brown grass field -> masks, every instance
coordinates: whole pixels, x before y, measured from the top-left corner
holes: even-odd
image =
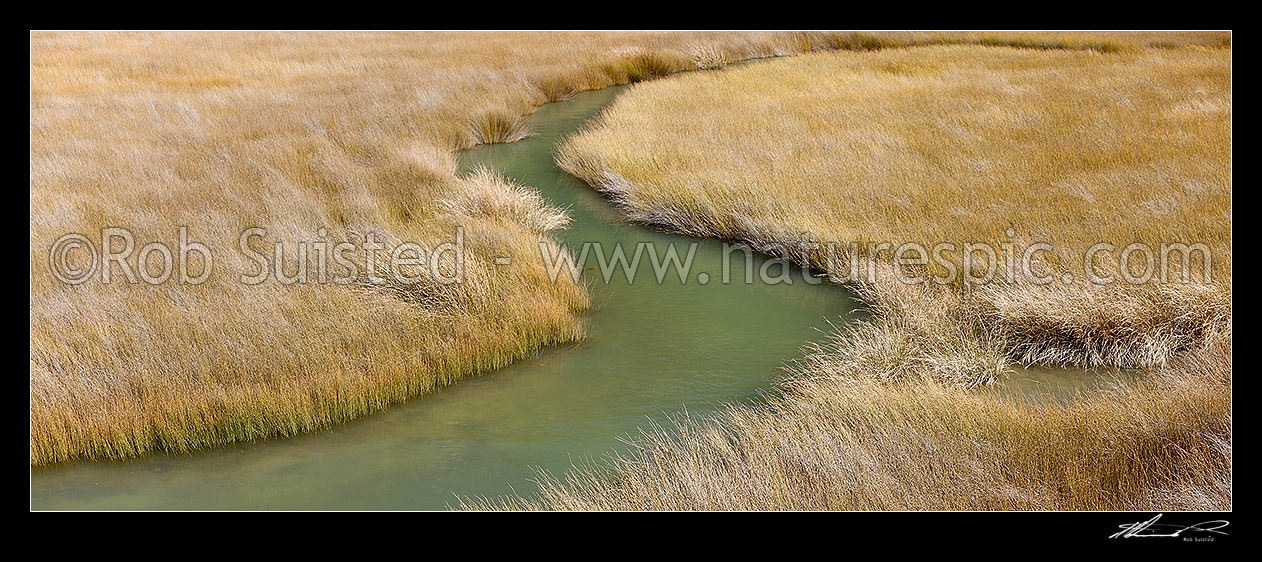
[[[31,464],[175,452],[326,428],[583,335],[584,286],[548,280],[535,245],[569,220],[526,186],[512,185],[490,171],[457,176],[453,151],[528,137],[522,118],[537,106],[582,91],[757,58],[838,50],[643,84],[619,98],[600,123],[568,144],[560,163],[615,198],[634,220],[693,234],[741,240],[833,273],[845,256],[801,251],[801,240],[995,240],[1010,225],[1023,241],[1054,240],[1058,252],[1040,265],[1060,274],[1086,241],[1204,241],[1213,248],[1212,284],[1065,289],[1022,286],[910,288],[882,279],[861,286],[878,318],[809,351],[768,405],[735,408],[715,421],[683,424],[683,432],[648,431],[640,449],[610,465],[545,480],[541,498],[470,502],[466,507],[641,509],[752,508],[1123,508],[1230,507],[1230,35],[1207,33],[773,33],[767,32],[57,33],[31,35]],[[242,285],[237,278],[253,266],[235,250],[240,232],[254,225],[268,229],[257,250],[297,240],[447,242],[463,228],[465,282]],[[49,248],[64,233],[98,234],[106,226],[126,227],[140,241],[176,242],[180,226],[215,251],[214,271],[205,284],[59,283],[48,270]],[[1151,371],[1141,384],[1070,405],[1031,406],[969,387],[995,379],[1014,361],[1139,367]],[[498,256],[511,256],[514,267],[492,267]]]
[[[761,406],[735,407],[718,419],[647,431],[630,455],[541,479],[542,496],[467,500],[465,508],[642,509],[1230,509],[1231,467],[1231,54],[1228,37],[1210,48],[1188,45],[1078,51],[966,46],[934,46],[865,53],[822,53],[639,85],[619,98],[597,122],[562,146],[558,163],[612,197],[631,220],[689,234],[743,241],[762,251],[817,268],[838,282],[849,282],[867,299],[875,319],[842,330],[794,365],[780,393]],[[1194,282],[1035,284],[1024,280],[907,285],[898,276],[942,267],[895,265],[887,253],[867,251],[867,242],[1052,243],[1034,267],[1055,276],[1085,270],[1082,257],[1093,243],[1204,243],[1211,251],[1210,280],[1196,263],[1172,268]],[[977,386],[992,383],[1014,363],[1142,369],[1141,382],[1067,403],[1031,404]],[[1124,265],[1103,258],[1090,263],[1093,272],[1121,276]],[[854,279],[850,264],[873,268],[874,275]],[[958,251],[943,261],[962,267]]]

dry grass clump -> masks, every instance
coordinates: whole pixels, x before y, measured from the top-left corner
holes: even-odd
[[[878,277],[870,281],[851,285],[856,294],[868,303],[869,319],[838,327],[821,342],[810,344],[807,355],[799,361],[795,372],[815,378],[853,378],[854,373],[863,373],[866,379],[884,382],[901,382],[918,379],[931,370],[938,381],[961,388],[994,383],[1009,371],[1009,359],[1002,340],[990,336],[980,329],[961,303],[961,297],[946,287],[937,286],[923,287],[903,284],[893,278],[893,268],[888,264],[873,264]]]
[[[528,138],[533,135],[525,121],[524,116],[511,114],[504,111],[497,111],[485,115],[473,124],[473,138],[477,144],[511,143]]]
[[[876,381],[868,362],[836,362],[836,370],[822,377],[813,362],[788,379],[782,393],[757,407],[734,407],[709,421],[680,420],[669,430],[653,426],[633,441],[631,452],[557,476],[541,474],[539,496],[465,499],[459,503],[463,509],[666,510],[1154,510],[1231,508],[1231,436],[1230,343],[1219,339],[1140,382],[1072,403],[1034,404],[997,393],[968,391],[940,383],[935,363],[920,363],[891,384]],[[838,356],[830,352],[819,360],[834,362]]]
[[[1205,338],[1229,329],[1231,321],[1231,296],[1229,287],[1168,284],[1136,288],[1124,286],[1051,288],[1031,285],[1017,285],[1009,287],[979,287],[975,299],[969,302],[970,316],[994,338],[1005,342],[1010,356],[1016,361],[1028,364],[1137,367],[1162,365],[1181,354],[1200,345]]]
[[[453,216],[468,219],[482,218],[522,225],[539,234],[566,228],[570,223],[570,219],[563,209],[547,204],[537,191],[505,180],[488,168],[480,167],[465,177],[465,181],[475,184],[477,188],[459,192],[454,198],[441,201],[443,208]]]
[[[1212,331],[1223,331],[1230,318],[1230,49],[1140,49],[1138,43],[1104,54],[1085,38],[1038,38],[1030,47],[1087,48],[1089,52],[944,46],[857,53],[817,54],[711,74],[697,74],[638,87],[615,102],[597,124],[566,142],[557,162],[611,196],[633,220],[700,236],[744,240],[759,250],[819,268],[836,278],[845,278],[851,264],[889,260],[892,249],[906,242],[956,244],[942,256],[959,268],[964,243],[986,244],[997,250],[1001,273],[1007,270],[1003,244],[1012,244],[1018,255],[1035,243],[1050,242],[1055,250],[1038,254],[1032,270],[1056,279],[1046,286],[1023,280],[954,286],[959,296],[933,305],[954,305],[961,320],[981,327],[1020,361],[1083,365],[1145,366],[1162,364]],[[1189,275],[1193,283],[1090,284],[1082,260],[1096,241],[1116,245],[1091,263],[1091,273],[1121,275],[1120,250],[1135,241],[1158,253],[1161,243],[1207,244],[1213,257],[1208,284],[1198,255],[1184,267],[1172,259],[1170,273]],[[1076,276],[1070,285],[1059,281],[1064,273]],[[869,244],[891,242],[883,251]],[[945,270],[931,263],[929,275]]]
[[[697,69],[702,70],[711,70],[725,68],[729,63],[726,54],[721,50],[708,45],[696,45],[686,49],[686,53],[692,60]]]

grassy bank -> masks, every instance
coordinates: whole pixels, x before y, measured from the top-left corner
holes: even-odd
[[[1138,384],[1071,404],[1033,405],[1010,397],[937,384],[929,367],[926,377],[888,384],[872,380],[873,370],[848,367],[823,375],[814,369],[801,369],[788,378],[781,393],[760,407],[734,407],[706,422],[683,420],[674,428],[650,428],[638,436],[630,453],[560,475],[541,474],[539,496],[465,499],[461,509],[636,510],[1166,510],[1227,509],[1231,508],[1230,347],[1212,346],[1151,374]]]
[[[1142,367],[1162,364],[1228,322],[1230,294],[1230,49],[1154,49],[1107,53],[948,46],[870,53],[822,54],[645,85],[620,98],[597,125],[567,142],[557,159],[564,168],[611,195],[633,220],[695,235],[744,241],[761,250],[821,269],[837,280],[888,285],[866,272],[873,259],[888,267],[894,249],[907,242],[928,249],[951,242],[940,256],[959,271],[966,242],[994,249],[997,278],[1013,264],[1013,282],[974,282],[966,292],[959,274],[948,289],[917,299],[878,286],[870,291],[904,316],[931,316],[944,309],[957,311],[958,323],[977,326],[1019,361],[1078,365]],[[1163,243],[1205,244],[1213,259],[1207,272],[1199,253],[1185,264],[1171,255],[1169,274],[1188,274],[1192,283],[1123,283],[1120,251],[1134,242],[1149,248],[1156,263]],[[1052,247],[1031,255],[1030,272],[1056,281],[1039,285],[1003,252],[1011,243],[1015,259],[1039,242]],[[1088,283],[1083,260],[1098,241],[1115,247],[1092,255],[1090,274],[1115,278],[1112,284]],[[927,276],[949,273],[935,261],[919,266]],[[1144,254],[1136,253],[1129,274],[1137,278]],[[925,315],[901,309],[926,305]]]
[[[948,45],[867,53],[819,54],[642,85],[619,98],[597,124],[568,141],[557,158],[562,167],[610,195],[632,220],[694,235],[741,240],[765,252],[818,268],[863,293],[875,317],[809,350],[766,406],[737,407],[709,423],[684,422],[676,431],[647,430],[627,457],[543,479],[540,497],[465,501],[465,508],[636,509],[1129,509],[1230,508],[1231,456],[1230,48],[1171,48],[1164,44],[1081,52]],[[962,266],[962,254],[947,252],[943,264],[908,267],[866,244],[878,242],[1052,244],[1032,268],[1055,279],[1076,273],[1079,283],[979,282],[909,285],[900,276]],[[1032,405],[974,387],[1003,376],[1011,361],[1145,369],[1140,383],[1067,404]],[[1083,256],[1094,243],[1206,243],[1213,255],[1210,267],[1182,266],[1195,282],[1083,284]],[[1123,275],[1116,259],[1090,262],[1094,274]],[[854,278],[851,263],[874,274]]]

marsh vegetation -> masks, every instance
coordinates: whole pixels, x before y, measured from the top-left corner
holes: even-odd
[[[458,174],[455,150],[531,137],[527,116],[536,106],[590,90],[693,70],[715,70],[637,86],[561,151],[557,162],[607,195],[634,221],[689,235],[737,240],[842,280],[844,262],[873,263],[877,276],[851,284],[874,315],[807,349],[766,404],[736,406],[714,419],[646,430],[632,452],[599,466],[543,477],[540,496],[465,501],[470,508],[719,509],[1158,509],[1231,507],[1230,35],[1211,33],[570,33],[38,33],[31,37],[31,464],[179,451],[327,428],[522,358],[545,346],[582,339],[590,297],[584,284],[550,278],[537,258],[540,242],[559,252],[558,233],[571,219],[533,190],[485,169]],[[67,232],[95,233],[108,226],[125,226],[140,240],[174,240],[182,226],[208,247],[233,248],[244,228],[266,228],[260,248],[290,240],[361,241],[366,235],[438,245],[463,228],[466,283],[240,284],[236,278],[252,264],[222,252],[205,284],[59,283],[48,270],[48,244]],[[910,286],[894,281],[900,270],[879,253],[820,253],[803,242],[898,241],[1006,241],[1054,243],[1037,266],[1051,275],[1068,274],[1089,242],[1202,242],[1213,250],[1208,281],[1182,284]],[[1018,363],[1143,369],[1141,382],[1075,403],[1027,404],[985,389]],[[801,54],[784,60],[721,70],[739,60]],[[1119,263],[1103,260],[1091,267],[1119,275]]]

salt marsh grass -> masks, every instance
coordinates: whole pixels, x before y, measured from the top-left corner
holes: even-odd
[[[32,464],[174,452],[326,428],[519,358],[543,346],[583,338],[580,316],[589,303],[583,286],[550,281],[536,259],[539,243],[568,220],[523,186],[514,186],[490,172],[457,177],[453,151],[488,142],[509,142],[530,136],[522,118],[538,105],[587,90],[748,59],[828,49],[868,50],[922,44],[994,41],[997,36],[1039,49],[1067,39],[1057,34],[664,32],[626,33],[280,33],[232,32],[40,33],[30,35],[30,400]],[[220,252],[210,281],[201,285],[90,283],[70,287],[56,281],[47,266],[49,243],[66,232],[96,233],[106,226],[127,226],[139,239],[171,241],[183,225],[201,242],[217,249],[234,247],[242,229],[260,225],[270,232],[264,243],[315,239],[323,227],[331,243],[374,235],[429,244],[445,243],[456,226],[465,228],[469,282],[453,287],[412,288],[366,285],[242,285],[235,280],[250,264]],[[1125,51],[1162,42],[1213,44],[1222,40],[1211,35],[1091,34],[1074,48]],[[1193,123],[1229,108],[1230,98],[1210,95],[1174,109]],[[511,268],[490,266],[501,255],[511,258]]]

